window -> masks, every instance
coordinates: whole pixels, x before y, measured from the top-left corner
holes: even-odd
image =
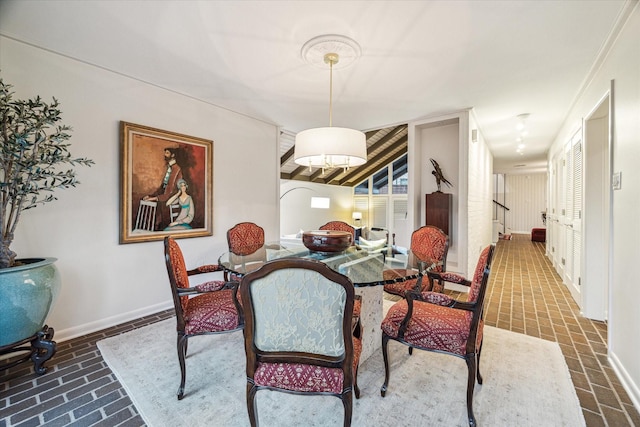
[[[392,174],[393,178],[392,185],[392,194],[408,194],[408,180],[407,159],[406,155],[393,162],[392,169]]]
[[[361,194],[368,195],[369,193],[369,183],[368,179],[357,185],[354,189],[354,194],[359,195],[357,194],[363,195]]]
[[[372,194],[389,194],[388,184],[389,180],[388,172],[388,168],[386,168],[373,175]]]
[[[396,231],[404,235],[407,231],[407,211],[408,177],[407,154],[401,157],[369,177],[364,181],[354,187],[354,211],[362,212],[363,216],[361,223],[363,226],[384,228],[389,231],[389,237]]]

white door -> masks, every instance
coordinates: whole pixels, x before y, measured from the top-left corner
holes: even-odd
[[[582,197],[583,151],[581,133],[572,139],[570,152],[571,160],[570,179],[571,181],[570,192],[568,199],[571,205],[566,218],[567,229],[567,251],[566,255],[567,263],[567,267],[565,270],[565,281],[578,305],[582,308],[581,274],[582,223]]]
[[[567,178],[566,151],[564,150],[556,157],[555,170],[555,189],[556,187],[554,205],[552,209],[552,217],[554,225],[554,245],[552,249],[553,255],[553,263],[559,275],[564,278],[564,272],[566,260],[565,256],[566,226],[565,222],[566,212],[566,190]]]

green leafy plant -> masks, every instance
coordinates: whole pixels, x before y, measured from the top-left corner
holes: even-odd
[[[91,166],[95,162],[86,158],[72,158],[67,141],[71,138],[71,127],[58,122],[62,120],[58,102],[54,97],[51,103],[43,102],[39,96],[26,100],[13,100],[12,85],[6,83],[0,77],[0,224],[1,228],[0,255],[0,268],[12,267],[16,262],[16,253],[9,248],[14,238],[14,233],[22,211],[57,199],[52,193],[55,189],[74,187],[78,184],[73,166],[80,165]]]

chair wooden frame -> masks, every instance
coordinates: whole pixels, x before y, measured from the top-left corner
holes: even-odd
[[[176,241],[170,236],[165,236],[164,241],[165,262],[167,268],[174,305],[177,325],[177,351],[181,374],[180,384],[177,393],[178,400],[183,399],[186,379],[186,359],[188,343],[188,339],[194,336],[232,332],[243,329],[244,323],[243,311],[237,296],[239,282],[229,282],[216,280],[205,282],[195,286],[189,286],[189,276],[220,271],[224,269],[218,265],[204,265],[194,269],[186,270],[182,253]],[[202,298],[217,293],[215,304],[222,304],[230,298],[233,304],[237,318],[237,325],[228,329],[217,329],[213,328],[192,333],[188,332],[189,323],[197,319],[188,319],[184,312],[188,298]]]
[[[357,368],[353,368],[355,355],[354,351],[353,336],[357,334],[361,336],[361,327],[359,319],[353,317],[354,302],[355,296],[353,284],[347,277],[331,269],[324,263],[313,260],[288,258],[269,262],[259,269],[244,276],[240,286],[240,293],[245,312],[245,326],[244,333],[245,341],[247,386],[246,391],[247,405],[250,422],[252,427],[258,426],[257,408],[255,401],[256,394],[261,388],[302,395],[332,395],[341,399],[344,409],[344,427],[350,427],[353,407],[352,394],[359,398],[359,390],[357,384]],[[334,356],[297,351],[264,351],[257,346],[255,333],[256,327],[255,306],[251,294],[252,287],[255,282],[278,270],[284,269],[301,269],[315,271],[331,281],[343,287],[346,293],[341,332],[344,343],[344,355]],[[272,363],[301,364],[326,368],[337,368],[341,370],[343,376],[342,389],[340,393],[335,393],[328,391],[301,391],[256,384],[255,375],[259,367],[262,363]]]
[[[473,302],[467,302],[459,301],[441,293],[406,291],[405,300],[395,304],[407,304],[406,313],[399,325],[396,336],[389,335],[385,329],[386,317],[383,322],[382,345],[383,358],[385,367],[385,379],[381,389],[381,395],[385,397],[390,377],[388,350],[388,341],[393,340],[409,346],[410,354],[413,348],[456,356],[464,359],[468,368],[467,391],[467,414],[470,427],[476,427],[476,421],[473,411],[473,395],[476,378],[480,385],[483,381],[479,368],[482,345],[482,339],[484,299],[489,278],[492,259],[495,245],[490,245],[482,252],[472,282],[457,274],[431,272],[427,274],[435,279],[456,283],[470,287],[470,292],[477,292]],[[463,355],[440,348],[420,346],[413,342],[406,341],[405,337],[409,328],[419,324],[427,324],[427,321],[421,322],[412,318],[416,304],[425,304],[438,306],[448,310],[463,310],[472,313]],[[438,335],[437,329],[433,329],[434,335]]]

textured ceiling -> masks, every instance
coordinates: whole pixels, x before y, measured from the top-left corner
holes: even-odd
[[[333,125],[364,130],[385,129],[368,135],[370,156],[392,159],[397,153],[380,141],[393,133],[401,142],[406,135],[395,135],[397,125],[472,107],[481,133],[493,153],[495,171],[511,171],[517,164],[525,168],[545,167],[545,154],[580,91],[588,81],[625,12],[635,3],[623,0],[561,1],[190,1],[0,1],[0,34],[280,126],[287,135],[328,124],[328,71],[304,62],[300,50],[309,39],[324,34],[343,34],[360,43],[362,56],[348,67],[334,71]],[[516,153],[518,114],[529,114],[523,154]],[[322,178],[333,183],[357,182],[361,172],[354,170]],[[285,161],[282,170],[283,175],[303,177],[308,174]]]

